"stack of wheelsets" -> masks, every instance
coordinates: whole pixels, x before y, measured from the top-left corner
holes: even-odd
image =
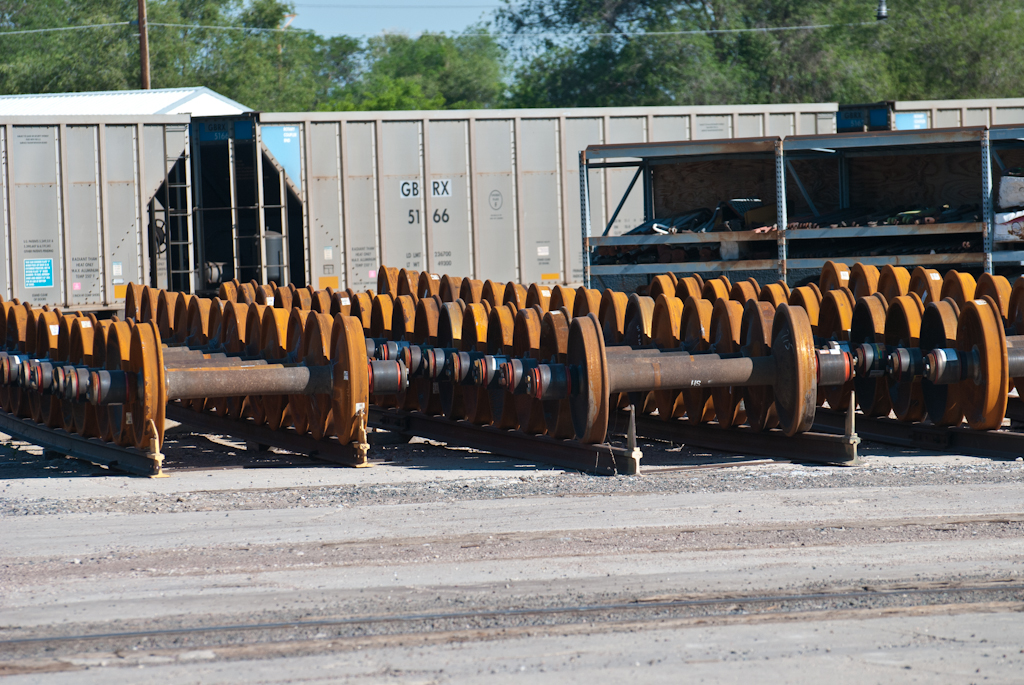
[[[610,412],[628,406],[670,420],[781,430],[791,436],[810,429],[818,405],[846,411],[852,395],[863,414],[951,426],[963,423],[980,430],[1001,427],[1014,381],[1024,376],[1024,281],[959,273],[827,263],[817,283],[791,289],[785,284],[661,275],[642,294],[501,283],[381,267],[376,292],[338,291],[232,282],[223,284],[216,299],[131,285],[122,321],[4,301],[0,359],[0,409],[50,427],[144,450],[161,449],[167,403],[239,421],[239,433],[254,424],[366,449],[365,432],[370,404],[558,439],[605,442]]]

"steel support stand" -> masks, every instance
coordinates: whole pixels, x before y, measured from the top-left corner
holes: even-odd
[[[588,170],[585,150],[579,152],[579,165],[581,208],[581,223],[583,258],[583,266],[584,286],[589,289],[591,285],[590,262],[591,257],[589,239],[591,228],[590,195]]]
[[[780,280],[787,283],[787,243],[786,228],[788,224],[786,197],[786,170],[783,146],[783,141],[779,140],[775,144],[775,167],[777,202],[777,211],[778,235],[777,239],[778,253],[778,271]]]
[[[993,258],[995,225],[993,195],[993,189],[991,144],[989,130],[987,129],[983,132],[982,145],[982,169],[983,233],[984,271],[990,275],[993,271]]]

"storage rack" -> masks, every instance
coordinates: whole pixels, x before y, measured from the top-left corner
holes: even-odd
[[[792,241],[831,239],[886,238],[962,235],[982,238],[982,251],[975,252],[843,255],[843,261],[879,265],[978,265],[990,273],[995,265],[1024,263],[1024,251],[994,241],[993,191],[998,171],[1024,162],[1024,126],[1009,126],[876,132],[650,144],[591,146],[580,152],[581,206],[585,253],[598,246],[691,245],[728,242],[775,241],[778,259],[599,265],[586,264],[585,281],[589,287],[591,276],[648,275],[667,272],[742,272],[776,270],[782,280],[790,269],[820,269],[827,257],[790,258]],[[618,236],[590,235],[593,229],[589,214],[589,171],[604,168],[636,168],[644,199],[645,222],[657,218],[655,197],[668,184],[672,169],[699,162],[725,162],[700,183],[725,189],[754,164],[772,162],[778,231],[763,233],[747,231]],[[821,208],[844,209],[851,207],[851,198],[869,191],[872,182],[885,188],[889,171],[907,179],[904,195],[927,196],[933,202],[950,201],[940,195],[953,189],[981,204],[981,221],[940,224],[866,226],[834,228],[785,229],[793,209],[817,216]],[[760,189],[753,187],[746,197],[761,194],[763,201],[772,201],[763,178]],[[721,192],[719,200],[742,196]],[[632,185],[618,204],[624,204]],[[679,209],[694,210],[706,204]]]

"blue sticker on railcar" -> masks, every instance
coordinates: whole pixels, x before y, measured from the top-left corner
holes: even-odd
[[[53,259],[25,259],[24,266],[25,288],[49,288],[54,286],[53,271]]]
[[[929,116],[928,112],[903,112],[895,114],[895,130],[908,130],[929,129]]]
[[[298,125],[261,125],[261,138],[264,144],[276,160],[280,163],[289,179],[301,190],[301,174],[302,162],[300,142],[300,130]]]

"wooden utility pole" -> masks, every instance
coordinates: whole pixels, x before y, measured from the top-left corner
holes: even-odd
[[[138,21],[140,37],[140,52],[141,88],[147,90],[151,88],[150,79],[150,67],[147,16],[146,0],[138,0]]]

